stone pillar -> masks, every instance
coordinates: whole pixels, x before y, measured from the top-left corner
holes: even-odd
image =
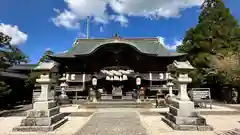
[[[33,103],[33,108],[32,110],[28,112],[27,117],[21,121],[21,125],[17,127],[13,128],[13,131],[24,131],[28,132],[33,131],[43,131],[47,132],[48,131],[52,131],[59,127],[67,121],[67,118],[64,118],[64,114],[60,113],[60,109],[56,102],[54,98],[54,92],[51,91],[51,84],[55,81],[49,77],[49,74],[45,74],[40,76],[40,79],[37,79],[37,81],[41,86],[41,93],[34,104]]]

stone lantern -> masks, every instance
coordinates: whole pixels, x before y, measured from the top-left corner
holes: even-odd
[[[167,79],[168,81],[166,85],[168,86],[169,90],[169,95],[168,93],[169,97],[171,97],[176,96],[172,93],[174,92],[172,91],[174,83],[173,82],[172,83],[173,79],[170,75]]]
[[[59,127],[67,121],[67,118],[63,118],[65,117],[63,113],[60,113],[60,109],[56,102],[54,98],[54,91],[52,91],[51,87],[53,83],[55,83],[56,79],[55,81],[51,76],[51,74],[56,67],[55,63],[50,62],[52,63],[40,63],[35,69],[42,73],[38,79],[36,80],[41,86],[41,92],[39,96],[36,101],[33,105],[33,109],[29,111],[26,118],[21,121],[21,125],[17,127],[13,128],[13,131],[24,131],[28,132],[35,131],[35,132],[42,131],[48,132],[46,131],[52,131]]]
[[[169,101],[169,111],[166,115],[166,116],[161,119],[171,127],[176,130],[213,130],[212,126],[207,125],[206,122],[205,118],[200,116],[198,111],[195,109],[194,104],[189,98],[187,92],[187,84],[192,82],[192,80],[188,75],[189,71],[194,70],[194,68],[188,61],[182,62],[174,61],[173,64],[169,65],[168,70],[171,72],[175,71],[175,77],[173,80],[178,86],[178,94],[176,98],[170,98]]]
[[[68,86],[67,82],[66,81],[65,75],[63,75],[63,77],[59,79],[60,83],[61,93],[59,97],[60,104],[61,103],[66,103],[64,104],[70,103],[69,99],[65,91],[66,91],[66,90]]]
[[[140,91],[141,79],[142,78],[138,77],[137,76],[136,81],[137,88],[136,93],[137,97],[136,102],[139,103],[141,102],[140,95]]]
[[[92,102],[97,102],[96,91],[97,87],[96,89],[97,85],[97,78],[95,77],[93,77],[92,80],[93,89],[92,87],[89,92],[90,100]]]

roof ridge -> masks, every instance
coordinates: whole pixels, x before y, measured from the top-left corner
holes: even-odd
[[[156,37],[121,37],[117,39],[120,40],[122,39],[125,40],[123,39],[128,40],[158,40],[158,38]],[[79,40],[85,41],[83,40],[87,41],[90,40],[88,41],[93,40],[106,40],[113,39],[114,41],[114,38],[87,38],[89,39],[85,38],[76,38],[76,41]]]

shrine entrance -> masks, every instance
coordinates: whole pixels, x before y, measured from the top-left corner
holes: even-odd
[[[127,98],[131,99],[133,90],[136,87],[134,75],[134,71],[128,68],[129,67],[114,66],[112,67],[106,67],[101,70],[101,74],[102,73],[107,77],[102,78],[101,83],[103,85],[103,89],[102,94],[104,99],[104,95],[107,95],[108,97],[112,97],[112,99],[124,99],[124,97],[129,97]]]

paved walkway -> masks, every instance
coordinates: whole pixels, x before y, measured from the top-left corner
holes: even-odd
[[[135,112],[98,112],[100,113],[95,113],[92,117],[86,124],[77,134],[78,135],[147,135],[147,131],[146,130],[142,125],[141,121],[140,120],[140,116]]]
[[[229,133],[236,128],[240,128],[240,123],[238,122],[240,119],[240,114],[238,113],[233,115],[229,112],[235,112],[239,105],[230,105],[233,107],[229,108],[215,105],[213,109],[201,109],[202,114],[206,119],[208,124],[214,126],[214,131],[203,132],[199,131],[175,131],[168,126],[161,120],[161,116],[159,112],[165,112],[169,110],[166,108],[139,109],[135,108],[126,108],[84,109],[80,109],[76,106],[71,106],[61,107],[61,112],[72,112],[67,116],[69,121],[59,128],[52,132],[44,133],[39,132],[39,133],[34,132],[32,133],[28,133],[12,132],[12,128],[19,125],[21,121],[25,116],[17,114],[12,115],[4,117],[0,117],[0,135],[59,135],[123,135],[220,135],[227,135],[226,131]],[[211,111],[215,111],[217,113],[212,114]],[[224,114],[219,112],[226,112]]]

